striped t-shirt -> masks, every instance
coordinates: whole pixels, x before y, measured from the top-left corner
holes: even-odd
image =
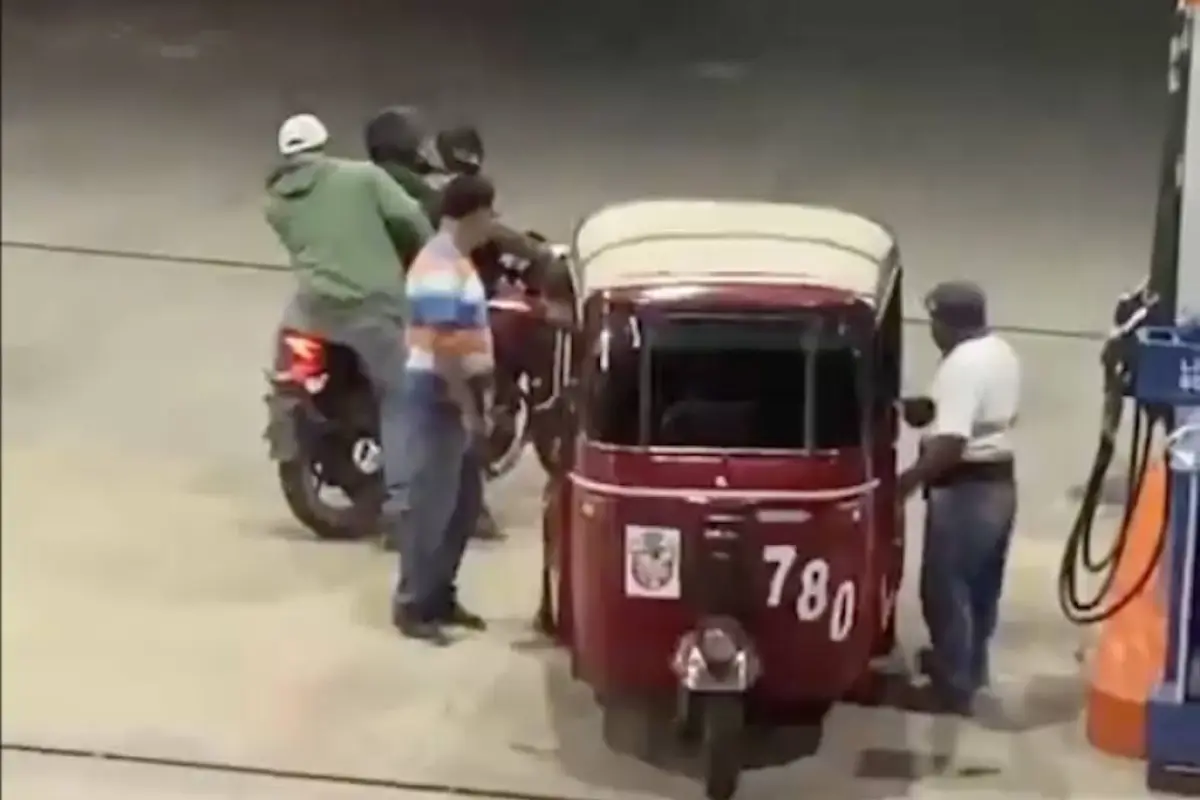
[[[484,288],[469,258],[460,253],[447,233],[439,233],[424,246],[409,269],[406,281],[406,294],[409,306],[407,375],[407,384],[413,394],[438,402],[446,402],[445,384],[439,373],[447,367],[456,368],[470,375],[485,374],[493,369],[493,351]]]

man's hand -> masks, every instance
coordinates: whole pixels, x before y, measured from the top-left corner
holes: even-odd
[[[462,420],[469,435],[475,439],[486,439],[489,433],[489,425],[486,416],[480,412],[477,408],[464,409]]]
[[[936,405],[930,397],[911,397],[900,399],[900,405],[902,418],[911,427],[918,429],[925,428],[933,422],[936,415]]]
[[[903,471],[898,477],[896,494],[897,496],[897,501],[902,510],[904,505],[920,487],[921,483],[919,474],[913,469]]]

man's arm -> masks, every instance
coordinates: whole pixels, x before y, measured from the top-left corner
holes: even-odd
[[[405,263],[409,263],[419,250],[434,234],[433,228],[420,203],[411,196],[381,168],[373,164],[368,166],[370,178],[380,214],[384,220],[397,251]]]
[[[283,218],[279,211],[278,207],[272,202],[268,201],[264,207],[264,216],[265,220],[276,236],[285,247],[288,245],[286,233],[283,223]]]
[[[422,331],[421,340],[433,356],[435,369],[445,382],[451,399],[471,421],[481,419],[486,412],[486,400],[490,389],[493,364],[490,331],[487,325],[486,300],[481,291],[471,287],[469,265],[460,269],[452,265],[427,265],[422,263],[421,267],[410,271],[407,281],[410,312],[414,329]]]
[[[493,222],[491,240],[503,254],[509,254],[528,263],[522,275],[522,280],[531,288],[540,289],[543,277],[553,261],[553,254],[550,249],[531,237],[498,222]]]
[[[960,359],[944,363],[937,374],[931,394],[936,407],[930,435],[924,440],[917,461],[899,476],[899,492],[902,500],[918,488],[938,478],[961,461],[977,417],[981,400],[981,382],[973,364]]]
[[[556,262],[556,258],[551,248],[527,235],[512,229],[498,222],[494,222],[491,241],[501,253],[513,255],[527,263],[520,276],[522,282],[526,287],[542,295],[542,312],[546,320],[555,326],[566,329],[571,328],[574,321],[574,312],[564,296],[555,296],[555,286],[551,279],[558,279],[553,270],[564,268]]]
[[[450,398],[460,409],[465,417],[473,427],[480,425],[490,411],[490,401],[493,384],[493,374],[490,364],[484,369],[475,371],[469,369],[460,357],[436,359],[437,371],[445,380]]]

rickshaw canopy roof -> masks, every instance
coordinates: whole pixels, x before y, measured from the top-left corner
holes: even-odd
[[[891,284],[890,273],[896,266],[894,237],[883,225],[856,214],[828,207],[750,201],[685,199],[636,201],[604,207],[587,218],[576,229],[573,246],[583,296],[612,289],[694,283],[810,285],[845,291],[875,304]]]

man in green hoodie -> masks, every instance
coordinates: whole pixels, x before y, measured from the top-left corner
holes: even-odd
[[[284,121],[278,132],[278,149],[283,161],[268,176],[266,219],[287,251],[298,282],[296,295],[285,313],[284,324],[313,332],[356,350],[380,397],[380,426],[385,430],[404,423],[399,394],[406,358],[403,332],[405,268],[434,232],[420,204],[374,163],[333,158],[324,153],[330,136],[324,124],[313,114],[298,114]],[[396,455],[383,452],[383,461],[389,496],[396,492]],[[383,442],[400,440],[381,431]]]

